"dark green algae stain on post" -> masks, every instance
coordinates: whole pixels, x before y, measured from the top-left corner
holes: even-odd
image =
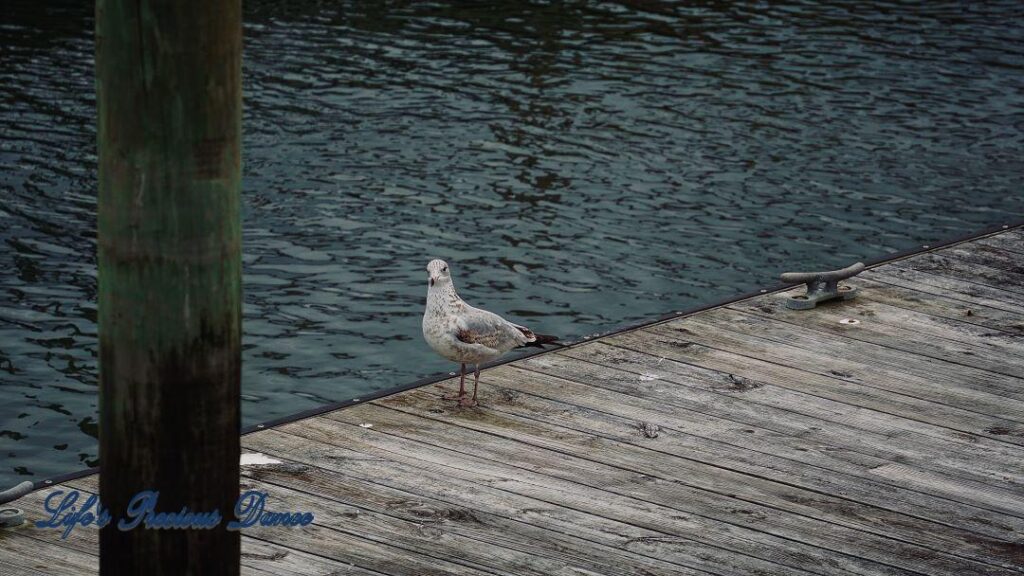
[[[199,513],[217,509],[229,520],[238,494],[241,297],[240,158],[241,126],[241,8],[239,0],[130,2],[99,0],[96,7],[96,56],[99,163],[98,233],[99,245],[100,428],[101,500],[119,518],[133,494],[146,489],[159,490],[159,510],[176,511],[185,506]],[[163,574],[199,573],[238,574],[239,534],[224,530],[225,522],[213,530],[117,530],[112,524],[101,532],[101,572]]]

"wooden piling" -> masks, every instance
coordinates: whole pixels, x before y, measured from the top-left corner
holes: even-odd
[[[238,496],[240,404],[240,238],[241,0],[98,0],[96,7],[96,55],[99,168],[98,226],[99,280],[101,501],[115,519],[100,534],[101,574],[209,574],[239,574],[240,535],[224,530]],[[159,490],[158,511],[219,511],[224,520],[211,530],[117,529],[131,497],[142,490]]]

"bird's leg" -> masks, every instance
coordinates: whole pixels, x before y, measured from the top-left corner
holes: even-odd
[[[447,394],[443,396],[443,399],[448,400],[461,400],[466,394],[464,385],[466,364],[462,362],[460,372],[460,388],[457,396],[454,396]]]
[[[477,403],[477,390],[479,382],[480,374],[480,370],[478,362],[475,366],[474,395],[473,393],[472,401],[474,405]]]
[[[464,384],[465,376],[465,371],[466,365],[462,362],[460,370],[460,384],[459,397],[460,399],[465,396],[466,393]]]
[[[471,400],[467,401],[464,399],[460,399],[459,406],[465,406],[470,407],[478,405],[477,396],[477,391],[479,380],[480,373],[479,364],[475,364],[475,369],[474,392]]]

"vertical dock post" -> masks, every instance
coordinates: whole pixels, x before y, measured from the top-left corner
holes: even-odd
[[[96,52],[99,176],[98,215],[100,380],[100,497],[114,519],[100,533],[101,574],[144,574],[148,576],[195,574],[238,575],[240,536],[225,530],[238,495],[240,407],[240,269],[241,1],[233,0],[98,0],[96,6]],[[143,490],[159,491],[157,511],[178,512],[184,507],[197,513],[218,510],[223,520],[211,530],[117,529],[132,496]]]

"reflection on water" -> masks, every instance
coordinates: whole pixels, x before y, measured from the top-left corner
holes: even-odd
[[[680,3],[644,1],[545,5],[513,1],[469,9],[441,3],[354,3],[246,1],[245,46],[245,327],[244,414],[247,422],[264,420],[449,369],[421,340],[419,324],[429,258],[447,258],[465,298],[567,338],[748,290],[787,268],[835,267],[1024,215],[1020,186],[1024,153],[1024,15],[1019,2],[897,4],[885,3]],[[93,464],[96,452],[95,163],[91,13],[79,3],[13,1],[0,28],[0,191],[0,403],[0,486],[24,474],[37,478]]]

